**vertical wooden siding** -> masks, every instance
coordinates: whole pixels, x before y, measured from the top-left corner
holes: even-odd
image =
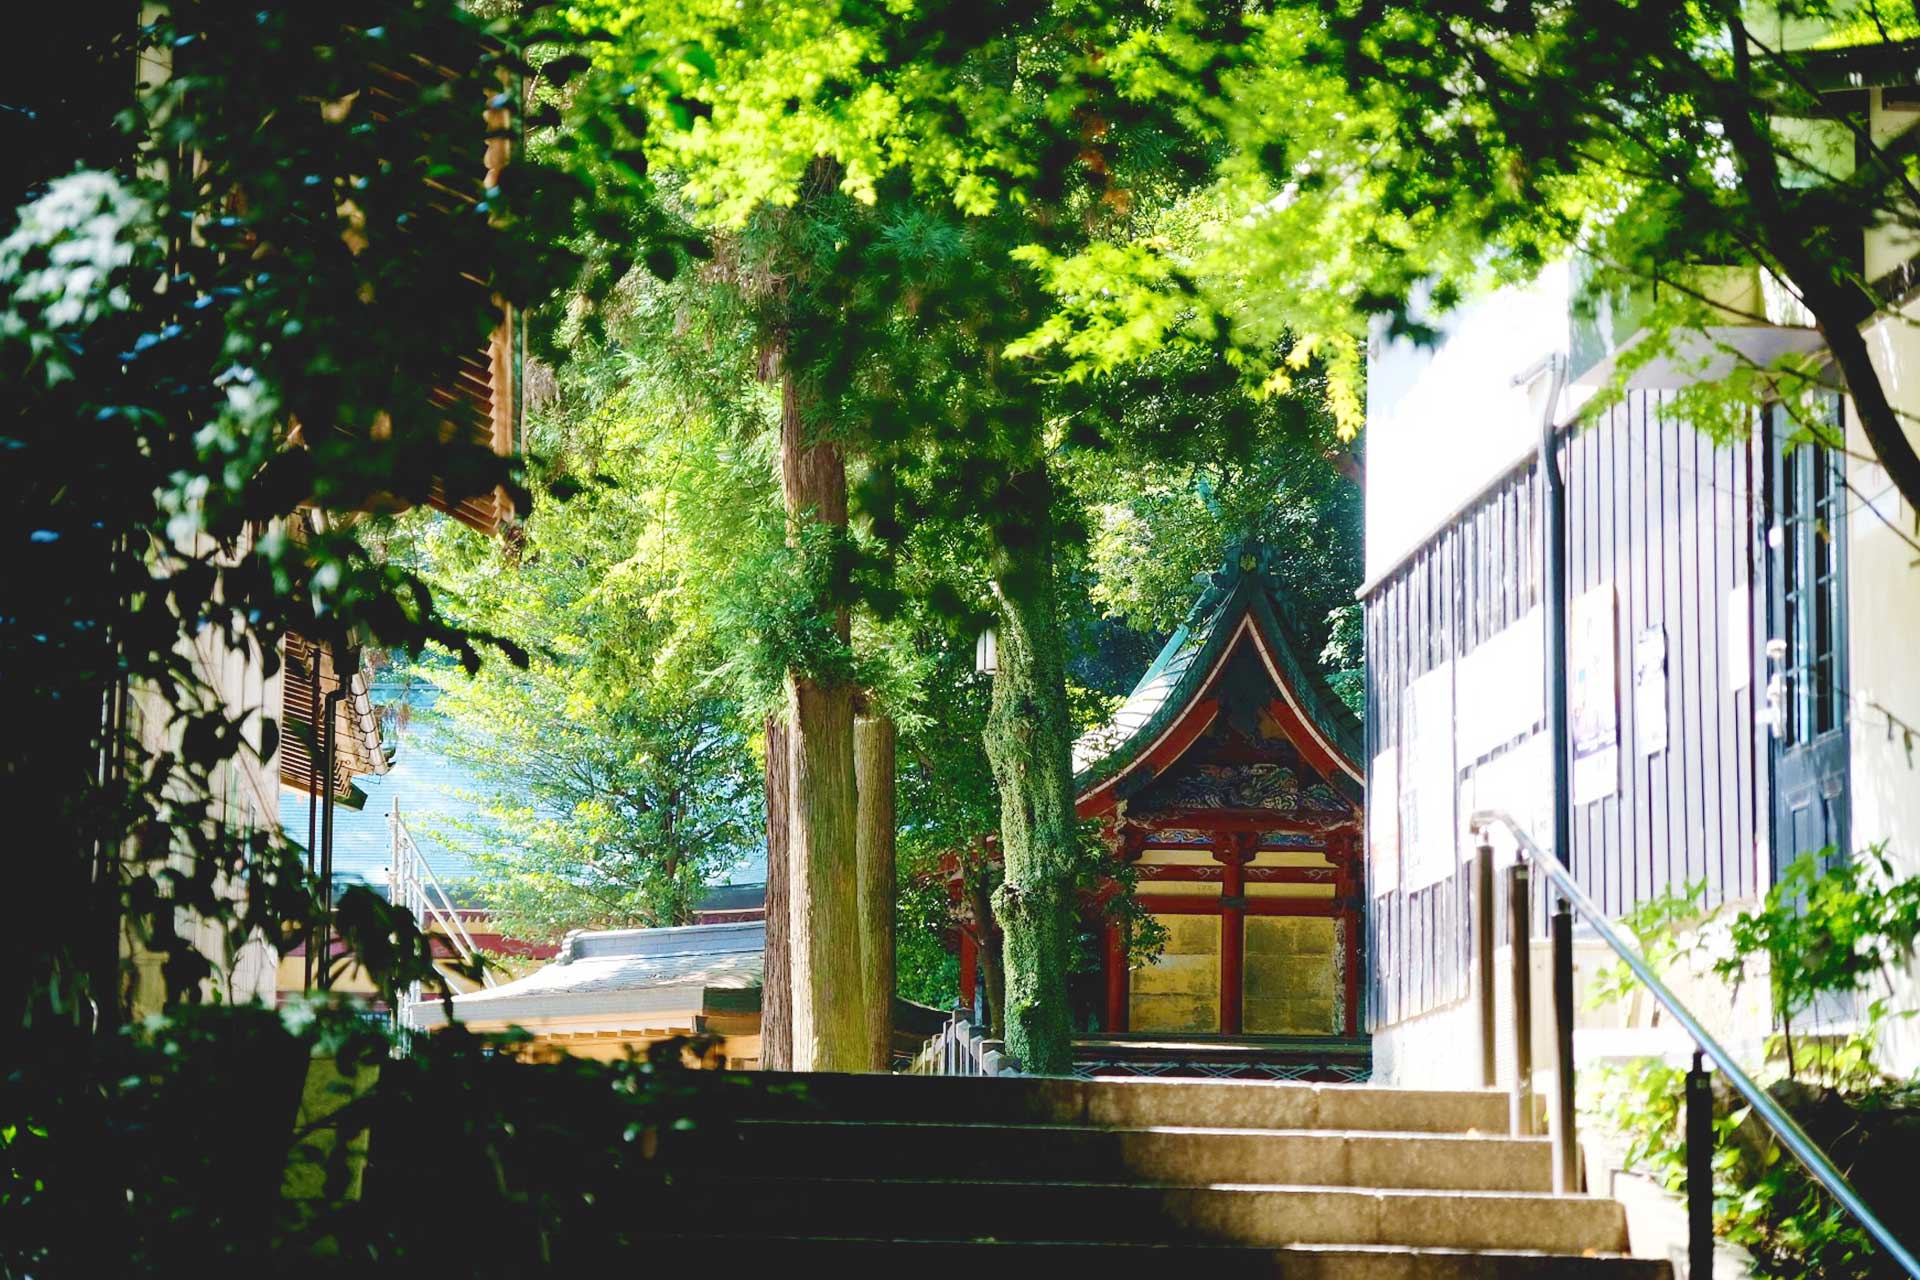
[[[1705,880],[1714,899],[1753,895],[1766,815],[1755,774],[1764,779],[1765,741],[1754,712],[1755,681],[1729,689],[1729,652],[1755,653],[1752,614],[1730,619],[1728,592],[1753,582],[1757,545],[1749,445],[1718,446],[1684,424],[1664,419],[1656,393],[1640,393],[1567,440],[1561,451],[1567,478],[1570,598],[1611,581],[1616,597],[1615,658],[1620,777],[1615,794],[1573,809],[1572,866],[1584,887],[1613,915],[1678,883]],[[1465,656],[1534,607],[1539,596],[1539,482],[1531,460],[1513,469],[1372,590],[1366,602],[1368,762],[1401,739],[1408,685],[1443,662]],[[1466,997],[1471,943],[1467,876],[1460,870],[1436,885],[1369,896],[1367,1026],[1375,1031]],[[1633,693],[1635,640],[1655,625],[1667,630],[1668,747],[1643,755]],[[1457,783],[1516,747],[1515,743],[1458,764]],[[1474,713],[1456,702],[1456,723]]]

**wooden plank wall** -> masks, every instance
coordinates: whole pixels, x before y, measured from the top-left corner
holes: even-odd
[[[1744,618],[1730,616],[1729,591],[1754,582],[1759,549],[1755,511],[1759,473],[1749,444],[1717,445],[1683,423],[1661,417],[1658,393],[1638,393],[1594,425],[1569,437],[1561,452],[1568,483],[1569,593],[1572,599],[1611,580],[1616,594],[1615,654],[1620,766],[1616,793],[1574,808],[1572,864],[1582,884],[1613,915],[1680,883],[1705,880],[1714,899],[1752,896],[1765,837],[1766,737],[1754,711],[1759,676],[1732,690],[1728,660],[1738,647],[1755,656],[1754,603]],[[1465,656],[1534,607],[1539,593],[1540,487],[1531,460],[1513,470],[1373,589],[1366,601],[1368,762],[1400,741],[1408,685],[1443,662]],[[1368,895],[1366,1023],[1374,1031],[1467,997],[1471,940],[1467,875],[1463,869],[1435,886]],[[1668,748],[1643,753],[1633,694],[1635,640],[1656,625],[1667,630]],[[1475,760],[1458,760],[1460,782],[1520,746],[1516,741]],[[1456,700],[1456,723],[1474,713]],[[1749,673],[1765,667],[1750,656]]]

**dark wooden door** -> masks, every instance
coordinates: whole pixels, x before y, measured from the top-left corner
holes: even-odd
[[[1772,860],[1775,877],[1801,853],[1824,851],[1828,862],[1848,856],[1850,845],[1848,758],[1846,514],[1845,457],[1790,420],[1777,405],[1767,411],[1767,627],[1763,645],[1766,703],[1772,720],[1771,753],[1773,784]],[[1839,418],[1836,400],[1825,429],[1838,444]]]

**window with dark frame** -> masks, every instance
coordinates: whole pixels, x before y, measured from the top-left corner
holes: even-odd
[[[1843,536],[1846,491],[1838,469],[1845,461],[1824,444],[1806,442],[1792,447],[1784,453],[1778,515],[1783,538],[1781,561],[1787,652],[1788,708],[1786,743],[1801,746],[1842,726],[1845,693],[1840,678],[1839,647],[1843,640],[1837,540]]]

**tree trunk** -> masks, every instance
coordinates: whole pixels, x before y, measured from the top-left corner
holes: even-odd
[[[1011,476],[993,533],[992,572],[1000,603],[999,662],[985,739],[1000,798],[1004,881],[994,895],[995,914],[1004,936],[1006,1044],[1028,1072],[1064,1075],[1071,1067],[1071,1028],[1066,979],[1074,936],[1076,833],[1062,642],[1054,589],[1050,478],[1043,463]]]
[[[855,766],[858,812],[857,848],[861,957],[865,996],[867,1068],[881,1073],[892,1066],[892,1015],[895,984],[896,814],[895,780],[896,736],[894,721],[883,715],[858,716],[855,723]]]
[[[764,906],[765,934],[761,1012],[761,1068],[772,1070],[791,1070],[792,1064],[789,861],[788,814],[790,767],[785,720],[777,712],[767,717],[765,788],[767,835],[767,880]]]
[[[978,971],[976,980],[980,984],[990,1035],[1004,1040],[1006,1036],[1004,967],[1000,950],[993,944],[994,921],[987,882],[988,870],[983,859],[967,880],[969,907],[978,936]]]
[[[792,1067],[796,1070],[859,1070],[865,1064],[865,1018],[859,944],[853,716],[854,688],[845,678],[819,679],[815,674],[790,668],[787,679],[790,772],[788,821],[792,1018]],[[807,439],[796,375],[784,369],[780,457],[790,538],[798,545],[806,523],[824,524],[843,533],[847,523],[846,467],[839,447],[830,441]],[[830,616],[843,643],[850,633],[845,604],[821,598],[816,607]]]
[[[1734,90],[1719,114],[1761,228],[1763,245],[1813,316],[1851,398],[1864,435],[1890,480],[1909,505],[1920,511],[1920,455],[1889,398],[1860,326],[1878,305],[1870,293],[1853,282],[1856,267],[1828,237],[1811,234],[1781,195],[1788,185],[1772,140],[1756,117],[1764,100],[1755,86],[1747,28],[1736,10],[1727,21],[1736,76]]]

